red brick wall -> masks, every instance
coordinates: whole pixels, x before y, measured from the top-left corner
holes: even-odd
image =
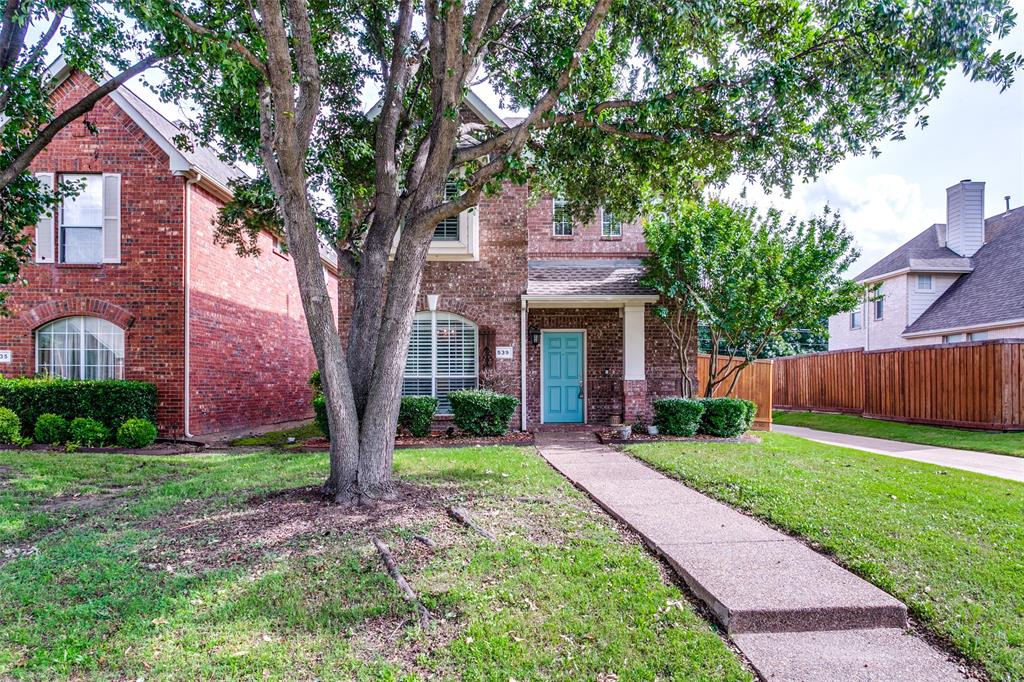
[[[183,366],[183,273],[182,269],[183,181],[170,173],[167,156],[109,99],[104,99],[85,117],[99,130],[94,136],[80,119],[67,126],[33,162],[31,171],[59,173],[121,173],[121,263],[98,265],[27,264],[21,271],[28,284],[12,286],[12,318],[0,321],[0,348],[13,350],[13,364],[0,366],[0,371],[9,376],[34,375],[34,328],[54,317],[81,314],[105,318],[125,328],[125,378],[152,381],[158,388],[158,419],[164,433],[181,432],[183,401],[181,382]],[[87,77],[75,74],[55,91],[55,104],[60,111],[94,86]]]
[[[259,236],[260,257],[239,258],[233,248],[214,244],[214,222],[220,202],[202,188],[192,186],[190,251],[191,431],[196,434],[311,417],[309,377],[316,366],[291,258],[273,253],[271,237],[266,232]],[[327,284],[333,298],[337,293],[337,280],[332,273]]]
[[[587,391],[587,404],[586,417],[589,423],[607,423],[612,414],[621,414],[623,409],[623,391],[622,387],[623,371],[623,321],[618,308],[582,308],[578,309],[533,309],[529,311],[529,325],[542,330],[585,330],[586,345],[585,352]],[[533,427],[540,424],[541,346],[529,344],[527,356],[527,366],[528,426]]]
[[[663,397],[681,396],[681,372],[676,352],[665,324],[653,314],[652,306],[647,306],[645,317],[645,342],[647,393],[647,400],[651,401]],[[696,329],[692,335],[694,348],[688,373],[694,381],[695,391],[697,374],[696,359]],[[695,319],[690,323],[695,325]]]
[[[637,223],[622,224],[622,236],[618,238],[601,238],[600,213],[592,220],[586,224],[575,224],[573,236],[557,236],[553,234],[552,217],[552,197],[545,196],[538,202],[527,209],[527,221],[529,232],[529,254],[532,259],[631,258],[641,257],[647,253],[641,226]]]

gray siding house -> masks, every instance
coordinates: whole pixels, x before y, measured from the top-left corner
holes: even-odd
[[[1003,338],[1024,338],[1024,206],[984,218],[984,183],[965,180],[947,188],[947,222],[934,224],[855,277],[861,283],[878,285],[877,295],[865,299],[857,310],[829,318],[829,350],[860,348],[867,350]]]

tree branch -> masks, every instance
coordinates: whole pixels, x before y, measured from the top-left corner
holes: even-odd
[[[267,65],[237,39],[229,39],[228,44],[235,52],[241,56],[261,73],[264,78],[268,78]],[[187,27],[195,33],[202,36],[218,39],[223,39],[226,37],[213,30],[199,24],[182,11],[175,9],[171,9],[172,13]]]
[[[65,126],[90,111],[102,99],[118,88],[126,81],[157,63],[165,57],[153,54],[143,59],[90,92],[47,124],[36,136],[17,156],[11,164],[0,172],[0,190],[4,189],[12,180],[26,170],[32,161],[53,139]]]

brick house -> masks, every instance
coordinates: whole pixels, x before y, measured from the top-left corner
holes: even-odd
[[[680,370],[667,331],[651,310],[658,295],[638,284],[646,249],[640,225],[623,223],[603,210],[588,224],[573,224],[557,200],[549,196],[531,203],[527,188],[508,185],[499,196],[482,198],[479,205],[437,226],[422,280],[420,299],[407,356],[403,390],[406,395],[436,395],[442,416],[451,410],[444,396],[456,388],[486,386],[519,396],[525,409],[516,416],[516,426],[529,430],[546,423],[605,423],[616,414],[629,422],[639,417],[649,418],[651,400],[680,393]],[[467,100],[466,119],[507,124],[471,92]],[[339,281],[339,327],[346,328],[351,308],[351,281],[343,276]]]
[[[158,388],[158,423],[163,435],[188,436],[310,416],[309,374],[315,366],[292,264],[269,233],[259,235],[260,257],[244,258],[213,242],[213,219],[230,194],[228,183],[241,174],[204,147],[180,147],[179,129],[124,86],[100,102],[88,115],[64,128],[30,167],[43,182],[79,181],[84,189],[35,227],[34,261],[21,270],[26,283],[12,287],[10,318],[0,321],[0,373],[7,376],[55,375],[73,378],[122,378],[152,381]],[[87,75],[69,70],[60,59],[53,67],[57,111],[96,85]],[[325,276],[331,290],[335,290],[336,270],[325,253]]]

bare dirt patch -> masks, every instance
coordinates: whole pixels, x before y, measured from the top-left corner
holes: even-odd
[[[450,525],[444,522],[444,491],[435,487],[399,483],[396,499],[371,506],[341,507],[326,499],[317,486],[290,489],[252,497],[241,508],[211,509],[207,501],[188,501],[177,507],[173,516],[162,516],[145,527],[161,531],[162,538],[150,563],[174,566],[176,570],[197,572],[252,563],[261,557],[301,553],[303,545],[314,538],[335,535],[348,535],[368,538],[375,534],[388,534],[405,529],[412,533],[439,526],[442,533]],[[432,537],[439,545],[444,543],[432,530]]]

